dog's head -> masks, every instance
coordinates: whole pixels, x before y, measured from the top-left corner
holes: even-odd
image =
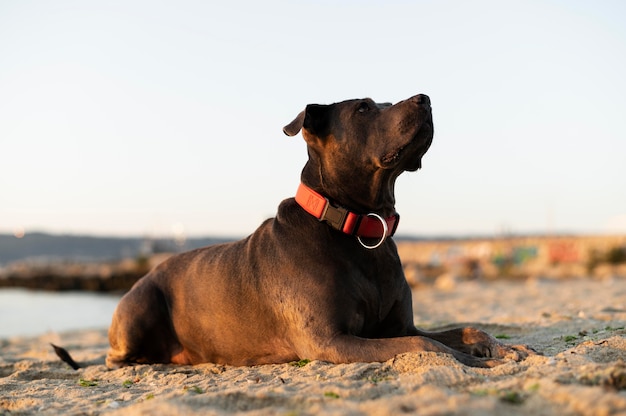
[[[289,136],[294,136],[301,130],[308,147],[309,160],[303,171],[303,182],[341,201],[346,199],[361,206],[393,206],[394,201],[393,192],[394,181],[402,171],[415,171],[421,167],[421,160],[432,142],[433,128],[430,100],[427,95],[417,95],[394,105],[387,103],[377,103],[370,99],[355,99],[328,105],[310,104],[290,123],[282,130]]]
[[[431,144],[433,136],[433,126],[430,99],[425,95],[417,95],[394,105],[387,103],[377,103],[369,98],[350,100],[328,105],[310,104],[289,124],[282,129],[287,136],[295,136],[301,129],[308,146],[323,158],[332,148],[332,153],[338,152],[352,156],[358,155],[363,164],[379,169],[396,169],[412,171],[421,168],[421,160]]]

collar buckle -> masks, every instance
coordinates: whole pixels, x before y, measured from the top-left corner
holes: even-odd
[[[318,220],[328,222],[334,229],[342,230],[349,212],[347,209],[340,207],[334,207],[326,197],[326,204],[321,216]]]

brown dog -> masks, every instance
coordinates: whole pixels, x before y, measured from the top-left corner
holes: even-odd
[[[194,364],[207,362],[241,365],[287,362],[305,358],[336,363],[385,361],[400,353],[415,351],[432,351],[449,353],[465,364],[475,366],[496,366],[505,358],[521,359],[531,352],[524,346],[505,346],[481,330],[466,328],[434,333],[417,330],[413,322],[411,291],[405,279],[395,245],[391,238],[399,219],[395,209],[394,182],[403,171],[416,171],[432,141],[433,129],[430,101],[426,95],[417,95],[394,105],[378,104],[369,99],[351,100],[329,105],[309,105],[283,131],[291,137],[301,130],[307,144],[309,157],[301,176],[302,183],[296,196],[281,203],[275,218],[267,220],[252,235],[241,241],[204,248],[174,256],[143,277],[122,299],[114,314],[109,333],[111,347],[106,360],[110,368],[136,363],[165,363]]]

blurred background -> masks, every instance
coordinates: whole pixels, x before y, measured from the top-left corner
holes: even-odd
[[[469,278],[494,278],[503,276],[620,274],[624,255],[626,228],[626,76],[626,3],[618,1],[385,1],[276,1],[254,2],[64,1],[7,1],[0,3],[0,281],[0,337],[89,325],[106,326],[119,294],[150,267],[172,252],[245,236],[274,213],[280,200],[294,195],[307,152],[301,136],[287,138],[280,130],[309,103],[330,103],[350,98],[370,97],[379,102],[396,102],[422,92],[432,97],[435,138],[419,172],[401,176],[395,191],[402,220],[398,233],[408,277],[418,285],[446,272]],[[79,298],[104,304],[92,322],[78,305]],[[72,291],[68,293],[25,292],[14,287]],[[51,316],[50,311],[66,309],[72,318]]]

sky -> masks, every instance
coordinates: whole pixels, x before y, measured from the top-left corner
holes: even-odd
[[[379,102],[397,102],[421,92],[431,96],[436,136],[419,172],[402,174],[396,185],[397,210],[402,217],[397,234],[414,236],[520,233],[626,233],[626,1],[329,1],[67,1],[0,1],[0,233],[26,234],[36,231],[114,236],[245,236],[274,213],[281,200],[294,196],[307,155],[302,136],[286,137],[281,130],[309,103],[329,103],[368,96]]]

